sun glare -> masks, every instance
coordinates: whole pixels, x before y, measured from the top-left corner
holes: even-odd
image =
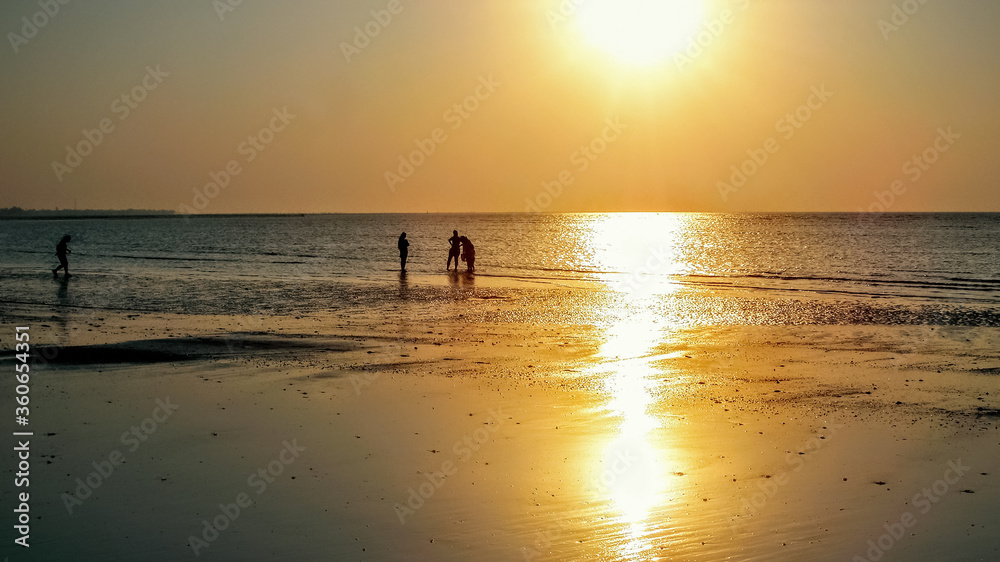
[[[645,66],[659,63],[686,46],[691,36],[696,33],[704,17],[703,0],[590,0],[580,11],[578,22],[588,43],[606,52],[625,63]]]

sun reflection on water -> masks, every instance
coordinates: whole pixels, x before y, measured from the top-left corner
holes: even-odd
[[[603,215],[593,223],[590,235],[590,245],[594,250],[593,257],[601,270],[617,272],[610,285],[625,299],[627,305],[641,306],[650,304],[656,298],[675,291],[678,286],[672,276],[691,272],[692,266],[685,258],[691,226],[691,217],[677,214],[636,214]]]
[[[607,269],[621,272],[631,282],[613,284],[616,291],[615,305],[607,310],[608,323],[604,328],[604,341],[598,352],[599,361],[593,368],[593,375],[603,378],[607,400],[605,407],[617,424],[616,433],[610,438],[601,455],[600,490],[613,506],[622,534],[619,555],[627,559],[643,558],[652,547],[649,536],[653,531],[650,512],[666,500],[670,452],[654,433],[663,426],[654,414],[655,386],[662,377],[654,363],[661,358],[661,345],[669,336],[669,328],[657,317],[651,304],[677,287],[662,279],[682,268],[677,259],[675,238],[684,227],[683,220],[674,215],[616,215],[594,224],[591,242],[597,257]]]
[[[617,423],[616,433],[603,450],[600,479],[602,491],[612,502],[619,522],[623,527],[623,555],[645,551],[649,546],[643,539],[649,533],[648,522],[650,510],[661,501],[665,491],[663,452],[653,440],[651,433],[660,427],[660,423],[651,415],[656,374],[649,351],[659,340],[659,330],[650,315],[638,315],[608,327],[608,338],[600,351],[603,360],[599,365],[604,381],[604,390],[608,397],[605,407]]]

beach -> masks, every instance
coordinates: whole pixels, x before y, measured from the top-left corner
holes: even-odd
[[[5,460],[0,461],[1,561],[408,562],[879,562],[1000,561],[1000,108],[1000,2],[668,0],[71,2],[67,0],[13,0],[0,3],[9,51],[0,58],[0,371]]]
[[[606,323],[564,310],[525,321],[517,316],[518,307],[481,280],[444,313],[415,314],[403,306],[394,313],[249,316],[120,312],[5,304],[5,327],[30,324],[40,362],[32,379],[33,423],[46,429],[32,438],[32,546],[49,560],[75,556],[94,559],[329,560],[983,560],[996,558],[997,440],[999,335],[994,327],[957,326],[767,325],[670,327],[637,315]],[[603,303],[616,296],[593,288],[583,299]]]

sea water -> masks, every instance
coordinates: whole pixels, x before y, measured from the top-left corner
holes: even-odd
[[[0,302],[134,311],[212,314],[306,314],[319,311],[378,311],[408,299],[428,308],[456,299],[492,298],[513,310],[524,307],[528,321],[560,309],[564,317],[593,300],[641,305],[683,323],[823,324],[832,323],[1000,325],[1000,214],[695,214],[679,213],[515,214],[346,214],[135,218],[33,219],[0,221]],[[445,272],[452,230],[470,238],[476,249],[476,274]],[[64,234],[71,235],[70,280],[52,278],[55,245]],[[404,230],[410,243],[406,275],[401,275],[396,241]]]

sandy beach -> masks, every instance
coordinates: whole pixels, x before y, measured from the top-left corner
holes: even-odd
[[[1,562],[342,562],[879,562],[1000,561],[1000,35],[1000,1],[531,0],[133,1],[5,0],[0,5],[7,52],[0,59],[0,363],[6,460],[0,462]]]
[[[32,543],[47,559],[244,560],[990,560],[999,556],[994,506],[998,502],[1000,333],[994,328],[914,326],[713,326],[677,329],[667,338],[643,337],[624,325],[486,322],[473,314],[428,323],[401,315],[370,319],[362,316],[237,317],[50,310],[34,306],[4,305],[6,325],[31,324],[39,355],[52,357],[33,371],[34,422],[47,430],[32,439]]]

